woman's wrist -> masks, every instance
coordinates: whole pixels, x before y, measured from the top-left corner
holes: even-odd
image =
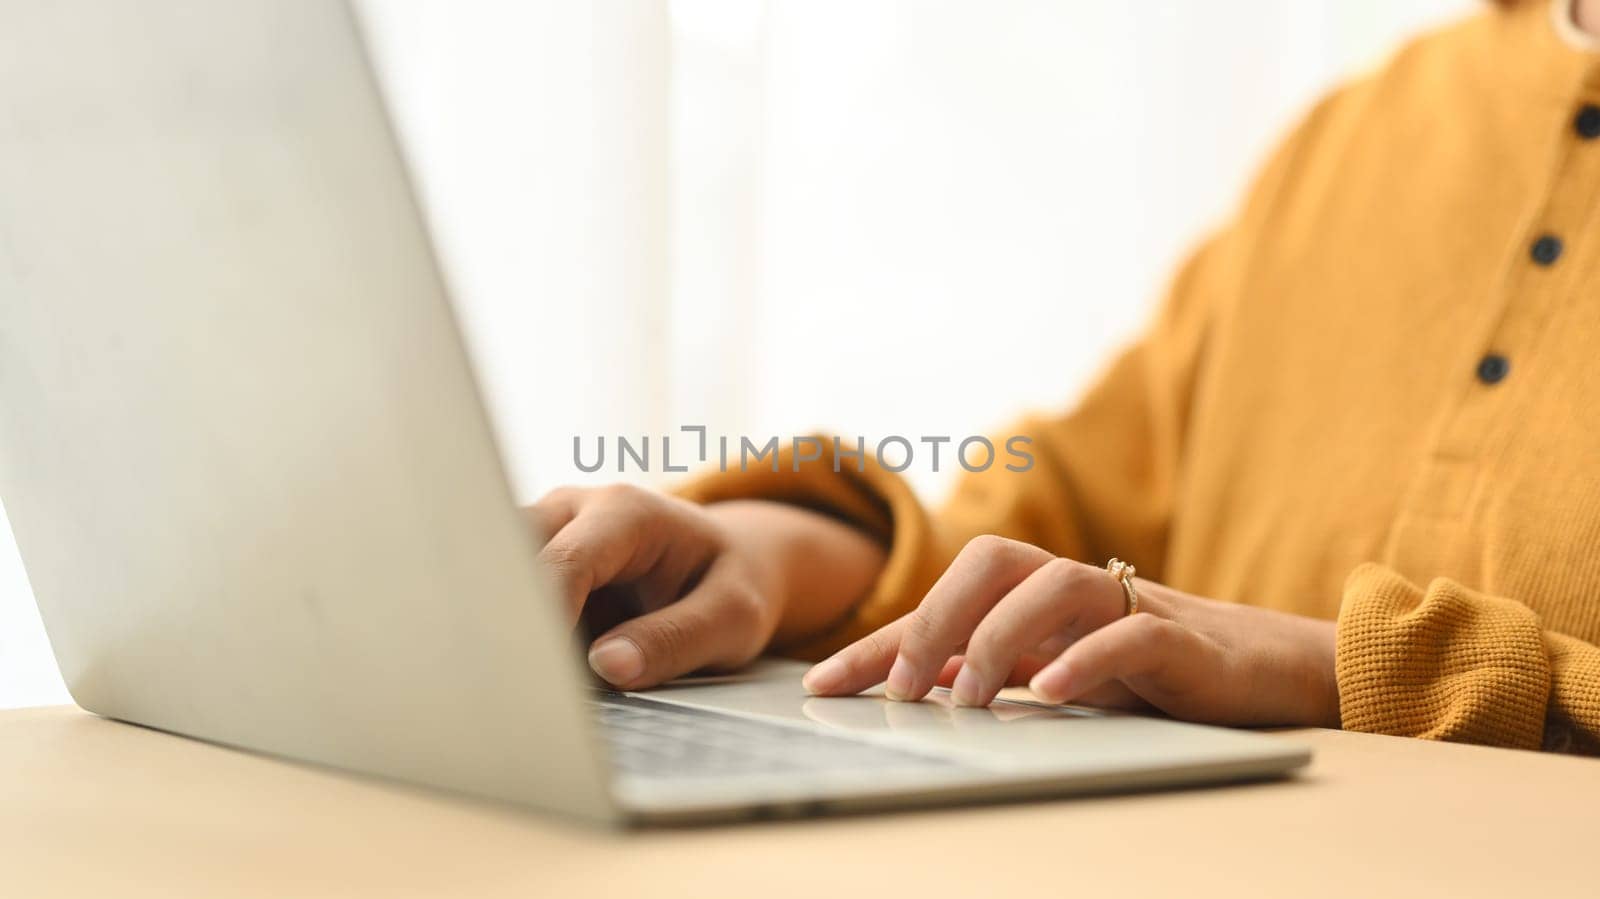
[[[1316,726],[1338,729],[1342,726],[1340,698],[1337,680],[1337,622],[1307,618],[1307,651],[1312,662],[1309,690],[1314,697],[1318,720]]]
[[[1232,622],[1221,630],[1234,633],[1255,649],[1248,656],[1256,685],[1252,691],[1269,707],[1278,709],[1277,719],[1285,724],[1337,728],[1341,725],[1339,696],[1336,673],[1336,622],[1328,620],[1216,600],[1187,597],[1188,602],[1202,605],[1205,613]]]
[[[873,588],[888,556],[884,546],[860,530],[826,515],[790,504],[764,500],[734,500],[707,505],[706,511],[717,521],[740,554],[750,560],[769,609],[775,615],[773,645],[795,644],[820,634],[843,619]]]

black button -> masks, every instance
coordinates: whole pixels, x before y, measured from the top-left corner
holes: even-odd
[[[1560,239],[1552,235],[1547,234],[1538,238],[1531,247],[1531,256],[1534,262],[1543,266],[1552,265],[1562,253],[1562,243]]]
[[[1499,354],[1487,354],[1479,362],[1476,369],[1476,375],[1481,382],[1487,385],[1493,385],[1503,380],[1509,373],[1509,360]]]
[[[1574,129],[1579,136],[1587,141],[1600,137],[1600,107],[1592,104],[1586,104],[1581,108],[1574,121]]]

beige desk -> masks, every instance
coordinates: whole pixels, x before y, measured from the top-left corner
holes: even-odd
[[[871,895],[891,899],[949,895],[965,897],[1217,895],[1600,895],[1600,761],[1321,731],[1294,732],[1318,753],[1311,770],[1292,781],[1206,790],[656,833],[605,833],[527,814],[279,762],[95,718],[73,708],[0,712],[0,895],[335,896],[738,897]]]

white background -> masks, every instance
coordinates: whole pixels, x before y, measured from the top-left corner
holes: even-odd
[[[1026,409],[1062,407],[1138,325],[1186,247],[1226,212],[1271,141],[1321,91],[1373,64],[1416,31],[1477,7],[1471,0],[1147,0],[1139,3],[732,0],[537,2],[366,0],[361,9],[522,498],[562,482],[618,478],[614,471],[583,477],[572,464],[572,436],[659,435],[693,423],[723,434],[786,435],[818,428],[863,436],[985,433]],[[0,707],[66,702],[8,527],[0,531]],[[910,473],[924,493],[937,496],[947,481],[919,464]]]

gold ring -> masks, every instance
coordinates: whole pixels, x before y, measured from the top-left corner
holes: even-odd
[[[1125,598],[1125,614],[1130,616],[1138,612],[1138,596],[1133,583],[1133,579],[1136,573],[1136,567],[1113,557],[1106,565],[1107,572],[1121,584]]]

